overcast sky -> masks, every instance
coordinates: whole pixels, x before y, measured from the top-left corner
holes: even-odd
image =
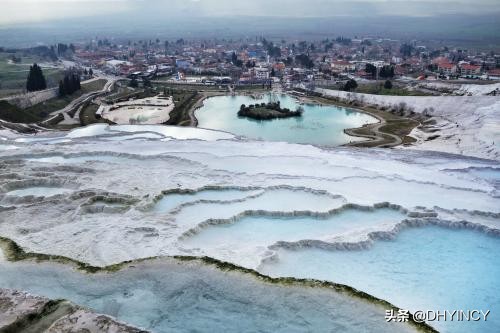
[[[164,14],[166,17],[171,16],[180,17],[189,15],[194,16],[278,16],[293,17],[346,16],[351,15],[358,16],[371,15],[436,16],[446,14],[478,14],[500,12],[499,0],[351,0],[0,0],[0,25],[7,25],[28,22],[43,22],[59,19],[100,15],[139,15],[139,16]]]

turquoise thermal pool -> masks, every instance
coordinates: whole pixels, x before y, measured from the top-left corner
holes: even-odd
[[[376,123],[377,119],[364,113],[351,109],[335,106],[323,106],[312,104],[301,105],[305,111],[301,118],[280,119],[269,121],[257,121],[238,117],[237,113],[242,104],[252,104],[280,100],[281,106],[294,110],[300,106],[296,99],[288,95],[272,95],[268,94],[259,99],[248,96],[220,96],[207,99],[202,107],[195,113],[199,127],[224,131],[254,139],[262,139],[268,141],[283,141],[293,143],[298,143],[337,146],[363,140],[344,133],[344,129],[355,128],[371,123]]]
[[[397,306],[413,311],[420,310],[468,310],[479,309],[491,311],[487,321],[471,322],[434,322],[430,324],[443,332],[497,332],[500,328],[500,285],[498,277],[500,276],[500,238],[476,231],[435,227],[423,227],[404,230],[393,240],[376,240],[371,248],[365,250],[347,251],[334,251],[311,248],[296,250],[279,249],[277,260],[264,263],[259,269],[262,273],[274,276],[289,276],[327,280],[348,285],[389,301]]]
[[[19,289],[55,299],[66,299],[139,327],[155,332],[324,332],[340,331],[350,333],[360,333],[360,328],[369,327],[379,332],[415,332],[408,324],[385,323],[383,306],[325,288],[313,288],[296,285],[284,285],[260,281],[249,274],[232,271],[224,272],[200,262],[186,262],[166,259],[134,264],[116,273],[87,274],[74,271],[70,267],[56,264],[27,262],[11,263],[0,261],[0,285],[4,288]]]

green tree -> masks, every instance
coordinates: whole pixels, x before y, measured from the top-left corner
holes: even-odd
[[[59,88],[58,93],[59,91],[59,97],[63,97],[67,94],[66,93],[63,81],[61,79],[59,83]]]
[[[314,67],[314,63],[307,54],[300,54],[295,57],[295,61],[299,63],[303,66],[310,69]]]
[[[77,91],[81,89],[81,87],[80,76],[76,73],[67,73],[64,78],[59,84],[59,96],[63,96],[70,95]]]
[[[365,67],[365,71],[370,74],[373,78],[375,78],[377,73],[377,69],[373,64],[367,63]]]
[[[394,77],[394,67],[392,66],[383,66],[381,69],[379,74],[381,78],[390,78]]]
[[[356,89],[358,86],[357,82],[353,79],[349,79],[345,84],[343,90],[346,91],[350,91]]]
[[[231,58],[231,63],[232,61],[233,65],[237,65],[236,64],[238,60],[238,58],[235,52],[233,52]]]
[[[391,81],[390,80],[386,80],[384,84],[384,88],[387,89],[392,89],[393,85]]]
[[[26,87],[28,92],[43,90],[47,88],[46,80],[43,74],[42,68],[35,63],[30,67],[30,69],[27,80]]]

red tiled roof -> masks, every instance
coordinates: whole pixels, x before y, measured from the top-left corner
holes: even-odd
[[[461,66],[460,64],[460,68],[464,70],[477,70],[481,68],[481,66],[475,65],[466,64],[462,64]]]
[[[500,68],[496,69],[492,69],[487,71],[488,74],[491,75],[496,75],[494,76],[499,75],[500,77]]]
[[[444,63],[439,63],[438,66],[440,68],[445,68],[452,69],[455,65],[450,63],[446,63],[442,62]]]
[[[347,61],[341,60],[335,60],[331,63],[337,65],[342,65],[346,66],[351,65],[351,63]]]

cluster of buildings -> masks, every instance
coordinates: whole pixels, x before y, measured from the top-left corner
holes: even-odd
[[[150,78],[157,77],[182,82],[194,81],[206,84],[258,84],[276,82],[292,85],[297,83],[336,80],[344,78],[382,79],[396,77],[431,78],[452,79],[461,77],[471,79],[500,79],[500,55],[490,52],[481,52],[459,49],[451,49],[440,44],[420,45],[417,41],[405,42],[389,39],[357,38],[351,39],[339,37],[320,41],[268,41],[262,38],[233,40],[189,41],[182,40],[172,41],[149,41],[123,42],[95,41],[77,46],[75,56],[85,66],[99,69],[109,73],[122,76]]]

